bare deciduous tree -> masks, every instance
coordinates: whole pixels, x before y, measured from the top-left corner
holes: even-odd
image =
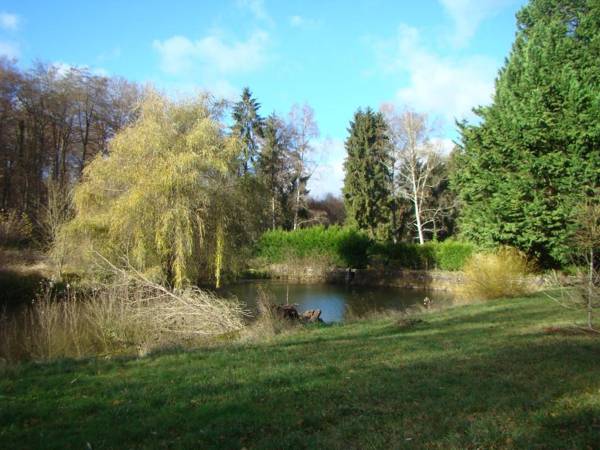
[[[108,153],[108,143],[115,133],[131,122],[136,113],[136,106],[141,96],[141,87],[123,80],[94,75],[85,68],[67,67],[37,63],[28,71],[21,71],[14,62],[0,58],[0,207],[28,215],[34,223],[45,222],[45,207],[52,208],[49,204],[52,193],[47,190],[51,183],[66,191],[80,178],[83,168],[99,152]]]
[[[582,296],[584,300],[587,312],[587,323],[588,329],[593,330],[593,312],[600,295],[599,289],[600,283],[600,273],[597,266],[597,262],[598,256],[596,251],[600,248],[600,204],[598,195],[600,192],[596,192],[595,196],[587,199],[578,209],[577,215],[579,227],[575,235],[575,243],[585,263],[587,268],[585,276],[585,280],[582,284]]]
[[[398,111],[392,104],[384,104],[381,108],[388,124],[389,137],[393,147],[392,156],[392,173],[395,196],[407,199],[411,202],[414,212],[414,224],[420,245],[425,242],[425,231],[431,231],[426,227],[433,224],[443,212],[443,207],[426,207],[427,200],[434,188],[441,181],[433,176],[443,163],[440,151],[431,139],[431,127],[426,114],[418,113],[409,109]]]
[[[314,118],[314,110],[307,104],[300,105],[294,104],[289,114],[289,124],[293,143],[292,162],[295,174],[295,182],[293,230],[297,229],[299,222],[299,213],[305,200],[307,192],[306,185],[311,175],[311,163],[310,156],[314,149],[311,144],[311,140],[319,136],[319,130]]]
[[[572,239],[572,247],[574,251],[572,255],[573,262],[578,266],[585,264],[573,281],[565,282],[555,271],[553,280],[558,292],[545,294],[564,308],[579,310],[585,308],[587,317],[585,330],[592,332],[599,332],[594,326],[594,312],[600,304],[600,271],[598,267],[598,259],[600,247],[600,193],[597,189],[594,196],[588,197],[579,205],[575,209],[574,217],[577,227]]]

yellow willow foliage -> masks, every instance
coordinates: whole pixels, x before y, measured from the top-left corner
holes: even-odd
[[[207,224],[221,218],[212,216],[220,212],[211,207],[211,193],[219,190],[218,182],[223,179],[235,157],[236,143],[225,135],[222,125],[210,113],[208,102],[205,98],[184,102],[173,102],[151,90],[140,106],[140,113],[138,121],[117,135],[111,143],[109,156],[99,156],[85,169],[83,181],[74,192],[75,218],[63,229],[70,244],[73,264],[86,264],[79,257],[84,254],[101,253],[116,263],[125,256],[134,267],[170,282],[179,287],[195,279],[200,265],[212,259],[203,243]]]

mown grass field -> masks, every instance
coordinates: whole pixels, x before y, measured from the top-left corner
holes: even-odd
[[[600,448],[600,337],[547,333],[546,326],[572,324],[579,313],[564,310],[542,295],[528,298],[496,301],[421,315],[424,322],[406,328],[392,318],[313,328],[257,344],[233,344],[194,351],[165,353],[137,359],[65,361],[43,364],[29,363],[2,369],[0,380],[0,448],[86,448],[87,442],[91,448],[363,448]]]

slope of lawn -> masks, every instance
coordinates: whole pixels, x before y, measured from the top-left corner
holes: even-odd
[[[188,352],[174,352],[137,359],[68,361],[5,367],[0,373],[0,448],[87,448],[179,448],[583,448],[597,448],[600,444],[600,337],[544,332],[545,326],[572,324],[579,313],[565,310],[541,295],[528,298],[496,301],[421,315],[423,322],[407,327],[390,318],[308,329],[259,344],[236,344]]]

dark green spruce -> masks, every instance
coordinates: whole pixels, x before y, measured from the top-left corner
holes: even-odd
[[[269,195],[269,208],[271,220],[271,228],[275,229],[279,226],[288,226],[285,219],[290,217],[289,206],[289,198],[293,190],[293,186],[289,154],[289,138],[285,124],[281,118],[273,114],[266,119],[263,130],[262,148],[257,163],[257,174],[259,178]]]
[[[575,206],[600,183],[600,2],[580,0],[533,0],[518,13],[516,38],[509,56],[498,76],[492,105],[474,110],[481,120],[477,125],[459,124],[462,140],[462,146],[453,182],[462,203],[460,225],[463,235],[486,245],[505,244],[513,245],[536,257],[545,267],[568,261],[570,251],[568,241],[574,227],[573,212]]]
[[[386,239],[390,237],[391,199],[390,145],[387,136],[387,127],[383,115],[368,108],[356,112],[349,128],[349,136],[345,143],[347,157],[344,164],[345,174],[343,193],[349,223],[368,233],[371,238]]]
[[[233,107],[232,116],[234,123],[232,127],[233,134],[239,138],[242,146],[240,166],[240,171],[242,175],[246,175],[252,169],[257,157],[259,149],[259,139],[263,134],[263,127],[264,121],[259,114],[260,104],[257,100],[253,98],[250,89],[247,87],[243,89],[241,99]]]

